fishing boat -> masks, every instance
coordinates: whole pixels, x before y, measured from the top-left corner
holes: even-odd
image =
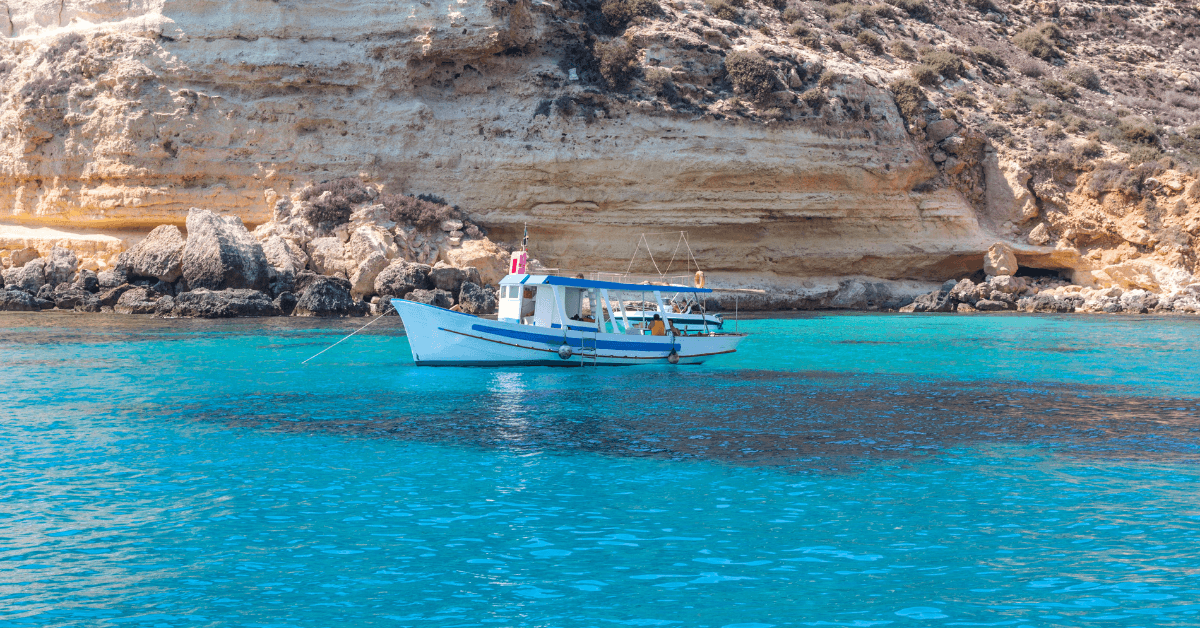
[[[526,269],[525,251],[514,253],[509,274],[500,281],[498,314],[495,320],[403,299],[392,300],[406,330],[414,360],[420,366],[604,366],[660,364],[700,364],[712,357],[735,352],[745,335],[722,330],[723,319],[702,312],[688,311],[677,304],[699,305],[698,295],[713,292],[704,287],[704,273],[697,273],[693,284],[609,281],[601,278],[601,274],[564,276]]]

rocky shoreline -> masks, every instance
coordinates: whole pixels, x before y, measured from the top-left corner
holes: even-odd
[[[57,245],[44,255],[31,247],[13,252],[3,260],[8,266],[0,276],[0,311],[70,310],[164,317],[220,318],[276,316],[353,317],[388,313],[391,298],[404,298],[472,314],[493,314],[497,304],[497,284],[507,271],[508,250],[486,238],[485,232],[448,205],[422,198],[382,194],[381,190],[355,179],[341,179],[304,189],[290,198],[276,200],[273,219],[250,232],[238,217],[193,208],[186,219],[186,234],[174,225],[161,225],[119,255],[111,268],[99,270],[96,260]],[[1168,282],[1150,273],[1116,277],[1109,286],[1078,286],[1057,275],[1023,276],[1015,252],[999,242],[988,251],[976,276],[949,280],[929,292],[937,284],[846,278],[817,285],[804,279],[795,289],[769,285],[761,289],[738,289],[713,280],[716,291],[705,303],[709,311],[839,310],[953,313],[993,312],[1084,313],[1200,313],[1200,287],[1188,273]]]
[[[496,283],[506,252],[482,238],[472,247],[461,247],[463,221],[449,219],[423,229],[386,220],[384,206],[370,203],[354,216],[313,223],[311,210],[319,203],[351,210],[351,206],[326,191],[315,203],[278,201],[276,219],[251,233],[239,218],[197,208],[188,212],[186,236],[174,225],[161,225],[120,256],[114,268],[99,272],[81,267],[76,253],[56,245],[45,258],[32,248],[12,253],[0,284],[0,311],[66,310],[166,317],[221,318],[275,316],[341,317],[386,313],[392,298],[404,298],[473,314],[492,314],[496,307],[496,289],[484,282]],[[456,240],[458,259],[480,259],[488,264],[484,271],[469,265],[454,266],[442,260],[429,265],[408,258],[429,254],[429,247],[402,250],[395,240],[402,235],[405,239]],[[485,252],[471,258],[471,251]]]

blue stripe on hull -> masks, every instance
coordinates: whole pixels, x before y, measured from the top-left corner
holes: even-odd
[[[415,361],[416,366],[460,366],[464,367],[487,366],[510,366],[521,367],[525,366],[546,367],[571,367],[577,369],[582,367],[605,366],[646,366],[659,364],[653,362],[645,364],[633,363],[616,363],[600,361],[594,364],[589,361],[581,364],[578,355],[569,360],[542,360],[534,361],[526,360],[504,361],[449,361],[427,360]],[[688,363],[680,362],[677,366],[686,366],[700,363]],[[667,363],[664,358],[661,363]]]
[[[497,328],[479,324],[475,324],[470,328],[475,331],[513,339],[544,343],[558,346],[564,342],[564,337],[543,334]],[[596,348],[600,349],[659,352],[669,352],[673,348],[676,352],[682,348],[679,344],[670,345],[663,343],[603,340],[598,340]],[[566,337],[565,342],[573,347],[582,347],[582,340],[578,338]]]

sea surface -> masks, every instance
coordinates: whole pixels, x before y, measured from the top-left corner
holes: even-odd
[[[1200,626],[1200,320],[1174,317],[1064,316],[810,315],[742,320],[743,350],[700,367],[438,369],[414,366],[398,319],[386,318],[306,365],[300,363],[365,322],[276,319],[208,322],[71,314],[0,314],[0,627],[49,626],[416,626],[658,626],[748,628],[779,626]]]

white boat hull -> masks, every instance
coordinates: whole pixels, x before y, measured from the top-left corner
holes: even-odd
[[[734,352],[745,335],[727,334],[677,336],[650,336],[584,331],[571,327],[565,330],[560,327],[550,328],[491,320],[407,300],[395,299],[391,301],[401,318],[408,337],[414,360],[419,365],[444,366],[595,366],[670,364],[673,351],[679,364],[699,364],[714,356]],[[560,351],[565,343],[571,351]]]

